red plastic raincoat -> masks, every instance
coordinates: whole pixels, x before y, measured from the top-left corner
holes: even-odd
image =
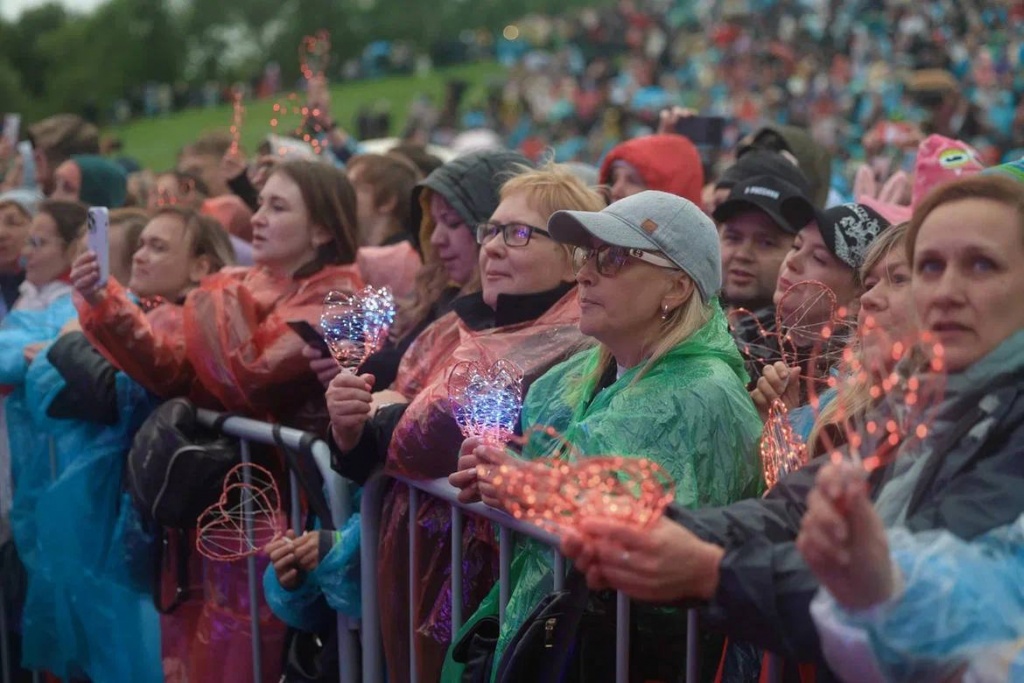
[[[579,310],[575,288],[534,321],[479,331],[472,331],[452,312],[430,325],[406,353],[393,388],[412,399],[392,435],[385,473],[427,479],[445,476],[454,471],[463,437],[452,416],[447,396],[447,377],[452,365],[466,359],[489,365],[502,357],[515,362],[524,372],[524,388],[556,364],[592,342],[578,331]],[[421,579],[415,601],[420,680],[437,680],[451,636],[450,517],[448,505],[429,498],[421,502],[418,512],[418,564],[413,570]],[[381,623],[390,681],[409,680],[408,661],[408,489],[397,484],[386,493],[383,505],[379,560]],[[467,615],[472,612],[496,580],[494,536],[489,524],[467,517],[464,529],[464,603]]]
[[[178,306],[162,305],[148,315],[131,302],[123,288],[110,279],[104,299],[93,307],[76,294],[75,301],[84,333],[105,357],[152,392],[166,398],[185,396],[204,408],[227,410],[320,433],[327,424],[324,392],[301,354],[304,341],[286,325],[289,320],[304,320],[317,325],[325,294],[332,289],[357,290],[363,283],[355,265],[326,267],[304,279],[276,277],[263,268],[230,268],[210,276]],[[174,612],[161,618],[162,646],[166,680],[176,683],[204,683],[208,681],[247,683],[253,681],[246,563],[216,563],[205,561],[193,552],[190,558],[191,597]],[[268,683],[279,680],[285,626],[272,617],[261,593],[262,679]],[[173,549],[163,568],[165,585],[176,580]]]

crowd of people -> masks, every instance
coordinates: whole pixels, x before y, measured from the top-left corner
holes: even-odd
[[[248,157],[229,133],[204,134],[180,150],[174,169],[147,169],[101,150],[98,130],[75,115],[59,114],[27,126],[27,145],[0,146],[8,166],[0,193],[0,581],[8,667],[19,681],[39,671],[68,681],[252,681],[250,581],[257,581],[263,681],[339,680],[334,613],[360,616],[360,546],[375,549],[388,681],[607,680],[615,667],[614,589],[631,597],[630,680],[679,681],[693,667],[708,681],[1024,680],[1024,605],[1017,580],[1021,558],[1024,323],[1024,167],[1019,114],[1000,127],[1000,94],[1020,91],[1017,43],[994,38],[1022,21],[1020,5],[763,2],[758,20],[691,43],[707,16],[624,3],[558,24],[559,52],[526,54],[494,110],[505,134],[461,146],[438,119],[381,153],[369,153],[334,120],[325,82],[312,77],[306,97],[317,145],[271,134]],[[645,460],[672,481],[672,502],[650,525],[596,513],[560,527],[561,552],[570,560],[563,591],[554,591],[556,564],[540,542],[515,538],[507,603],[497,582],[497,535],[486,520],[468,517],[462,526],[462,585],[453,585],[451,508],[430,498],[412,507],[407,486],[387,480],[378,538],[362,538],[358,516],[334,530],[315,479],[289,492],[290,460],[273,448],[253,450],[282,492],[281,522],[298,513],[305,527],[278,535],[258,553],[254,578],[245,560],[213,560],[196,551],[197,525],[239,454],[195,425],[195,407],[236,414],[308,431],[330,443],[333,468],[357,489],[376,475],[448,480],[463,501],[520,510],[499,476],[555,459],[574,464],[599,455]],[[351,373],[295,327],[318,326],[328,292],[355,292],[368,285],[394,291],[398,312],[384,345]],[[450,372],[462,360],[488,365],[504,358],[522,371],[523,404],[511,445],[464,435],[447,392]],[[871,132],[929,87],[901,87],[904,67],[926,79],[947,68],[957,84],[898,140],[874,141]],[[841,181],[850,128],[862,131],[868,156],[898,147],[912,163],[861,166],[845,189]],[[684,104],[740,121],[714,151],[678,133],[696,114]],[[86,247],[88,208],[110,209],[109,254]],[[686,662],[687,609],[699,614],[700,662]],[[538,132],[554,152],[539,160],[525,141]],[[417,581],[410,583],[409,529],[416,527]],[[782,51],[779,36],[808,43],[806,55]],[[700,102],[654,96],[661,90],[702,93]],[[587,140],[566,154],[561,136],[574,129]],[[609,70],[621,42],[630,52],[622,70]],[[975,147],[984,138],[1000,146],[1006,159]],[[468,619],[453,623],[454,590]],[[572,114],[554,116],[563,96]]]

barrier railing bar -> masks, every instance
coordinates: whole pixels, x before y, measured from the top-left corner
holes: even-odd
[[[410,668],[409,677],[410,683],[418,683],[416,636],[416,589],[418,582],[416,545],[419,493],[415,487],[409,487],[409,575],[408,580],[409,602],[409,646]]]
[[[290,527],[297,537],[303,533],[303,526],[301,518],[301,511],[298,478],[294,471],[290,471],[289,476],[290,500],[291,500],[290,511],[290,518],[289,523]]]
[[[559,552],[557,548],[553,548],[553,555],[554,581],[554,590],[559,591],[564,588],[565,576],[566,572],[565,565],[565,557]]]
[[[457,507],[451,507],[451,534],[452,552],[451,579],[452,603],[451,609],[452,619],[451,633],[454,637],[461,627],[463,620],[462,610],[463,606],[462,601],[463,594],[462,587],[462,547],[463,525],[463,514],[461,509]]]
[[[250,555],[247,559],[248,583],[249,590],[251,629],[253,675],[255,683],[260,683],[262,679],[261,644],[260,633],[257,572],[255,555]],[[244,497],[243,502],[246,519],[246,532],[249,538],[250,545],[254,543],[254,531],[248,523],[253,514],[251,497]],[[247,464],[251,462],[250,445],[248,439],[242,438],[240,442],[241,457],[242,463]],[[243,483],[247,486],[251,486],[251,472],[246,467],[243,471]]]
[[[351,500],[347,483],[330,468],[330,447],[320,439],[310,441],[309,434],[299,430],[232,415],[219,426],[222,433],[239,439],[243,462],[250,462],[250,441],[271,445],[279,444],[290,451],[301,452],[308,449],[326,485],[334,529],[341,529],[351,514]],[[354,630],[359,624],[339,613],[337,619],[339,664],[342,683],[355,683],[358,679],[358,635]],[[249,576],[250,614],[252,625],[254,680],[260,683],[262,669],[258,598],[261,582],[256,574],[255,557],[249,557],[247,563]],[[290,474],[291,490],[291,505],[290,524],[297,534],[301,531],[301,509],[297,476],[293,470]],[[197,411],[198,421],[212,427],[221,416],[217,412],[201,409]],[[377,669],[378,677],[370,680],[382,680]],[[252,511],[247,508],[247,516]]]
[[[532,538],[552,547],[555,590],[564,589],[565,559],[558,551],[561,542],[557,536],[481,503],[463,503],[457,500],[458,490],[444,478],[433,480],[419,480],[402,477],[376,476],[363,488],[361,528],[363,536],[362,551],[363,639],[363,683],[379,683],[384,680],[382,662],[377,584],[376,557],[379,522],[377,515],[380,510],[385,482],[390,478],[409,486],[410,560],[410,680],[416,681],[414,589],[415,565],[411,563],[416,556],[413,543],[420,492],[448,502],[452,509],[453,550],[452,557],[461,559],[461,551],[457,554],[454,547],[461,546],[461,530],[456,543],[455,529],[464,525],[465,513],[473,514],[499,525],[499,622],[504,623],[504,611],[509,595],[508,573],[512,549],[511,536],[513,532]],[[630,617],[630,600],[624,593],[616,592],[616,682],[629,681]],[[697,683],[699,676],[697,612],[691,609],[687,614],[687,660],[686,683]],[[454,612],[457,570],[452,566],[453,616]],[[458,630],[453,619],[453,638]]]
[[[698,680],[700,671],[698,631],[698,613],[696,609],[690,609],[687,613],[687,636],[686,659],[686,679],[687,683],[694,683]]]
[[[352,514],[350,493],[348,482],[332,470],[330,463],[330,448],[324,441],[318,440],[311,445],[311,454],[325,484],[332,520],[333,527],[338,530],[342,529]],[[338,611],[336,619],[339,665],[342,683],[356,683],[359,679],[359,665],[358,620],[350,618]]]
[[[615,677],[616,683],[628,683],[629,679],[630,618],[630,600],[623,592],[616,592],[616,673]]]
[[[361,533],[360,562],[362,609],[362,656],[363,683],[380,683],[385,680],[381,639],[378,592],[377,556],[378,542],[380,535],[380,513],[386,478],[378,476],[370,479],[362,488],[360,527]]]
[[[499,526],[499,628],[503,627],[505,623],[507,605],[510,599],[511,567],[511,557],[512,543],[510,530],[505,526]]]
[[[7,621],[5,605],[5,596],[0,586],[0,660],[2,660],[2,679],[3,683],[11,683],[10,658]]]

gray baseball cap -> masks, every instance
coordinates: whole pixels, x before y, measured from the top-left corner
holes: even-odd
[[[714,223],[702,210],[693,203],[676,195],[658,191],[644,191],[613,203],[599,212],[571,211],[558,211],[549,218],[548,229],[555,241],[581,246],[590,246],[592,237],[608,244],[660,253],[689,275],[697,287],[705,303],[716,295],[722,286],[721,257],[719,237]]]

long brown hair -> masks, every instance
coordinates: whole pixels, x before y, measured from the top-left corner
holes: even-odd
[[[327,230],[332,238],[330,242],[318,248],[317,260],[321,265],[332,264],[342,265],[355,263],[357,239],[356,197],[353,187],[343,171],[325,163],[312,161],[297,160],[277,164],[271,174],[284,174],[298,186],[311,222]]]
[[[409,300],[403,301],[399,307],[392,333],[393,338],[400,339],[410,333],[429,317],[432,309],[440,300],[444,292],[452,285],[443,262],[438,259],[432,248],[424,245],[424,261],[414,280],[414,293]],[[422,212],[421,226],[413,226],[416,231],[428,234],[433,227],[434,221],[430,211],[431,199],[434,191],[429,188],[423,188],[418,197]],[[456,296],[479,292],[481,285],[481,278],[478,269],[474,269],[474,275],[457,291]]]
[[[873,400],[870,395],[871,379],[866,377],[860,382],[843,382],[832,401],[822,409],[815,421],[807,440],[807,445],[812,457],[819,451],[818,443],[826,429],[859,418],[871,407]],[[882,232],[871,245],[859,272],[859,278],[861,282],[865,281],[872,270],[886,260],[893,250],[903,248],[909,233],[909,223],[902,223],[889,228]],[[855,342],[854,353],[861,358],[862,351],[859,342]]]
[[[50,199],[40,202],[38,212],[47,215],[53,219],[59,236],[65,246],[70,245],[85,234],[85,226],[88,208],[85,204],[77,201],[54,200]]]

